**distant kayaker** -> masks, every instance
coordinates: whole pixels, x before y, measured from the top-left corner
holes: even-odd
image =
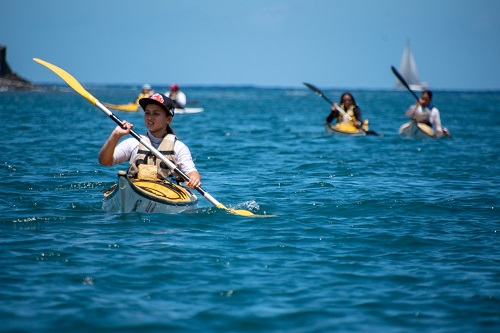
[[[142,98],[146,98],[151,96],[154,94],[154,90],[152,88],[150,84],[146,83],[142,86],[142,88],[141,92],[138,96],[133,103],[138,104],[140,99]]]
[[[170,91],[166,92],[165,95],[171,99],[173,100],[175,108],[185,108],[187,101],[186,103],[186,98],[185,94],[181,91],[180,92],[178,84],[175,83],[170,86]]]
[[[148,132],[142,136],[144,140],[148,142],[163,154],[176,165],[179,169],[189,177],[189,181],[186,185],[192,189],[201,185],[200,175],[195,166],[189,148],[174,135],[170,125],[173,119],[174,113],[174,108],[172,100],[162,94],[156,93],[150,97],[140,99],[139,103],[144,111],[144,122]],[[145,147],[134,138],[127,139],[118,144],[119,140],[124,136],[130,133],[134,125],[124,120],[123,123],[124,127],[116,126],[98,154],[98,160],[100,164],[110,166],[128,161],[131,163],[128,172],[128,176],[132,178],[137,177],[141,172],[141,168],[146,169],[143,165],[152,166],[157,173],[158,179],[166,179],[173,176],[172,172],[165,163],[158,159]]]
[[[431,104],[433,95],[432,91],[428,90],[424,90],[421,95],[420,99],[414,104],[405,112],[406,116],[415,119],[418,123],[423,123],[433,128],[436,133],[436,137],[440,137],[444,135],[450,136],[449,130],[442,126],[441,122],[440,113],[438,109],[433,105]]]
[[[335,103],[332,105],[331,112],[327,118],[326,117],[326,121],[329,125],[336,118],[338,123],[349,121],[356,127],[361,128],[362,124],[362,120],[361,111],[360,107],[356,104],[355,100],[352,94],[348,92],[344,92],[341,96],[339,104]],[[347,116],[346,118],[343,113],[338,110],[339,108],[343,110],[351,119],[349,120]]]

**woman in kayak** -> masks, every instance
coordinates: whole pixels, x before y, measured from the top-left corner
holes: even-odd
[[[335,103],[332,105],[331,112],[327,118],[326,117],[326,121],[329,125],[336,118],[338,123],[344,122],[349,120],[355,127],[360,128],[362,125],[361,110],[356,103],[354,98],[352,94],[348,92],[344,92],[341,96],[339,104]],[[351,120],[347,119],[338,109],[341,108],[345,113],[351,117]]]
[[[433,95],[431,90],[423,91],[419,100],[409,108],[406,112],[406,116],[415,119],[418,123],[423,123],[433,128],[436,132],[436,136],[439,137],[444,136],[442,135],[450,136],[449,132],[446,128],[442,126],[440,116],[440,112],[436,107],[431,104]]]
[[[151,85],[146,83],[142,87],[141,93],[138,96],[134,101],[133,103],[138,104],[140,99],[152,96],[154,94],[154,90],[152,89]]]
[[[189,149],[186,145],[177,139],[170,126],[174,115],[174,109],[172,100],[164,95],[158,93],[147,98],[143,98],[138,101],[144,112],[144,122],[148,132],[141,137],[158,150],[170,160],[185,174],[190,178],[186,185],[191,188],[195,188],[201,185],[200,175],[195,166]],[[140,173],[142,168],[146,165],[152,165],[155,170],[159,179],[166,179],[170,177],[175,176],[165,163],[155,156],[135,138],[130,138],[125,140],[118,144],[119,140],[133,129],[133,124],[123,120],[123,128],[117,125],[107,140],[102,147],[98,155],[98,160],[100,164],[110,166],[128,161],[131,163],[128,172],[129,178],[135,178]]]
[[[164,94],[171,99],[173,101],[175,108],[185,108],[187,103],[186,97],[184,93],[183,92],[179,90],[179,86],[176,84],[172,84],[169,89],[171,89],[169,91]]]

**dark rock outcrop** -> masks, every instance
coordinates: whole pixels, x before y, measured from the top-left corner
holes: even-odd
[[[35,90],[39,88],[27,80],[22,78],[12,71],[7,62],[6,53],[6,47],[0,44],[0,91],[19,90]]]
[[[6,47],[2,45],[0,45],[0,77],[10,74],[12,74],[12,72],[9,66],[6,61]]]

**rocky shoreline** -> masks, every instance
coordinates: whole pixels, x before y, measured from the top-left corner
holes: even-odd
[[[13,73],[10,74],[2,76],[0,76],[0,91],[23,90],[35,90],[40,89],[43,87],[39,87]]]
[[[12,71],[7,62],[6,55],[6,47],[0,44],[0,91],[30,90],[46,90],[46,88],[39,86],[35,85],[27,80],[21,77]]]

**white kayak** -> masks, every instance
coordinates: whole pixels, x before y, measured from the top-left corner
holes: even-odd
[[[399,130],[399,133],[401,136],[415,138],[427,138],[436,137],[434,131],[431,127],[427,125],[422,123],[418,123],[414,118],[408,122],[402,125]]]
[[[204,111],[204,108],[175,108],[174,112],[176,113],[174,114],[188,114],[199,113]]]
[[[174,214],[197,208],[198,201],[197,196],[193,194],[186,188],[168,181],[161,181],[129,179],[125,171],[119,171],[118,176],[118,182],[104,193],[103,204],[103,209],[108,212],[114,212],[129,213],[133,212],[144,213],[155,213]]]

